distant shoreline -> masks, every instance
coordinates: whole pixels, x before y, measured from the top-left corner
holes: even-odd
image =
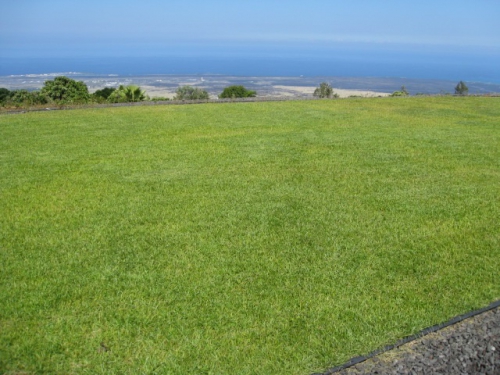
[[[12,90],[18,89],[39,90],[43,85],[45,81],[61,75],[65,75],[86,84],[91,92],[107,87],[115,87],[132,84],[140,86],[151,98],[158,97],[173,98],[178,87],[186,85],[195,86],[208,91],[213,100],[226,87],[232,85],[242,85],[257,92],[258,97],[312,97],[314,90],[322,82],[328,82],[340,97],[359,96],[365,97],[386,96],[404,86],[411,95],[422,94],[453,94],[456,82],[448,80],[422,79],[391,77],[357,77],[323,76],[312,77],[306,76],[242,76],[213,74],[203,75],[199,74],[185,75],[158,74],[142,75],[95,74],[72,72],[51,73],[0,76],[0,86]],[[500,84],[496,84],[467,81],[470,94],[488,94],[500,92]]]

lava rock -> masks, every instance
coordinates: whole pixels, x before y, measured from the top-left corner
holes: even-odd
[[[327,374],[350,375],[366,375],[385,374],[389,375],[412,374],[418,375],[423,374],[469,374],[500,375],[500,323],[500,308],[495,308],[418,339],[402,346],[369,359],[352,367],[345,368]]]

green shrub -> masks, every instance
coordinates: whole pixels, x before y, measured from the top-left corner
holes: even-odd
[[[256,92],[251,90],[246,89],[244,86],[238,85],[235,85],[224,88],[223,92],[219,95],[219,98],[223,99],[224,98],[241,98],[254,97],[256,96]]]
[[[400,91],[396,91],[394,92],[389,96],[396,97],[400,97],[407,96],[407,95]]]
[[[94,92],[91,96],[93,100],[100,103],[103,102],[107,101],[110,95],[115,91],[116,91],[116,88],[107,87],[102,89],[101,89]]]
[[[5,104],[10,105],[17,107],[24,107],[36,105],[40,105],[48,103],[47,97],[38,91],[32,91],[32,92],[22,89],[24,90],[15,90],[10,92],[10,96],[6,99]]]
[[[41,91],[42,95],[55,102],[60,103],[86,103],[90,100],[90,95],[87,87],[83,81],[76,81],[70,78],[64,76],[60,76],[52,80],[46,81]]]
[[[186,85],[187,86],[182,86],[178,88],[176,92],[176,97],[175,95],[174,100],[205,100],[209,99],[209,95],[207,91],[202,89]]]
[[[8,89],[4,88],[0,88],[0,103],[2,103],[9,99],[10,95],[10,91]]]
[[[409,92],[406,89],[404,85],[401,88],[401,90],[393,92],[390,96],[395,97],[402,97],[409,96]]]

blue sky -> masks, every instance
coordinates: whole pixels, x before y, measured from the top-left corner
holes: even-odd
[[[263,53],[280,53],[281,49],[303,51],[309,48],[326,48],[333,47],[372,49],[391,48],[420,49],[424,51],[443,50],[480,50],[486,53],[500,54],[500,0],[421,0],[417,1],[367,0],[338,1],[334,0],[283,1],[271,0],[231,0],[191,1],[127,0],[14,0],[2,3],[0,18],[0,57],[54,56],[63,57],[148,55],[231,52],[236,51],[259,51]]]
[[[208,73],[246,75],[389,76],[446,79],[458,79],[500,83],[498,64],[500,58],[500,0],[299,0],[189,0],[5,0],[0,8],[0,75],[58,72],[74,72],[134,74],[204,74]]]

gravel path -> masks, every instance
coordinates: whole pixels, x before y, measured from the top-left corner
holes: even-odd
[[[462,321],[399,347],[376,356],[358,364],[344,369],[327,371],[324,375],[334,374],[339,375],[358,375],[362,374],[399,375],[441,374],[464,375],[478,374],[489,375],[500,375],[500,306],[493,309]]]

